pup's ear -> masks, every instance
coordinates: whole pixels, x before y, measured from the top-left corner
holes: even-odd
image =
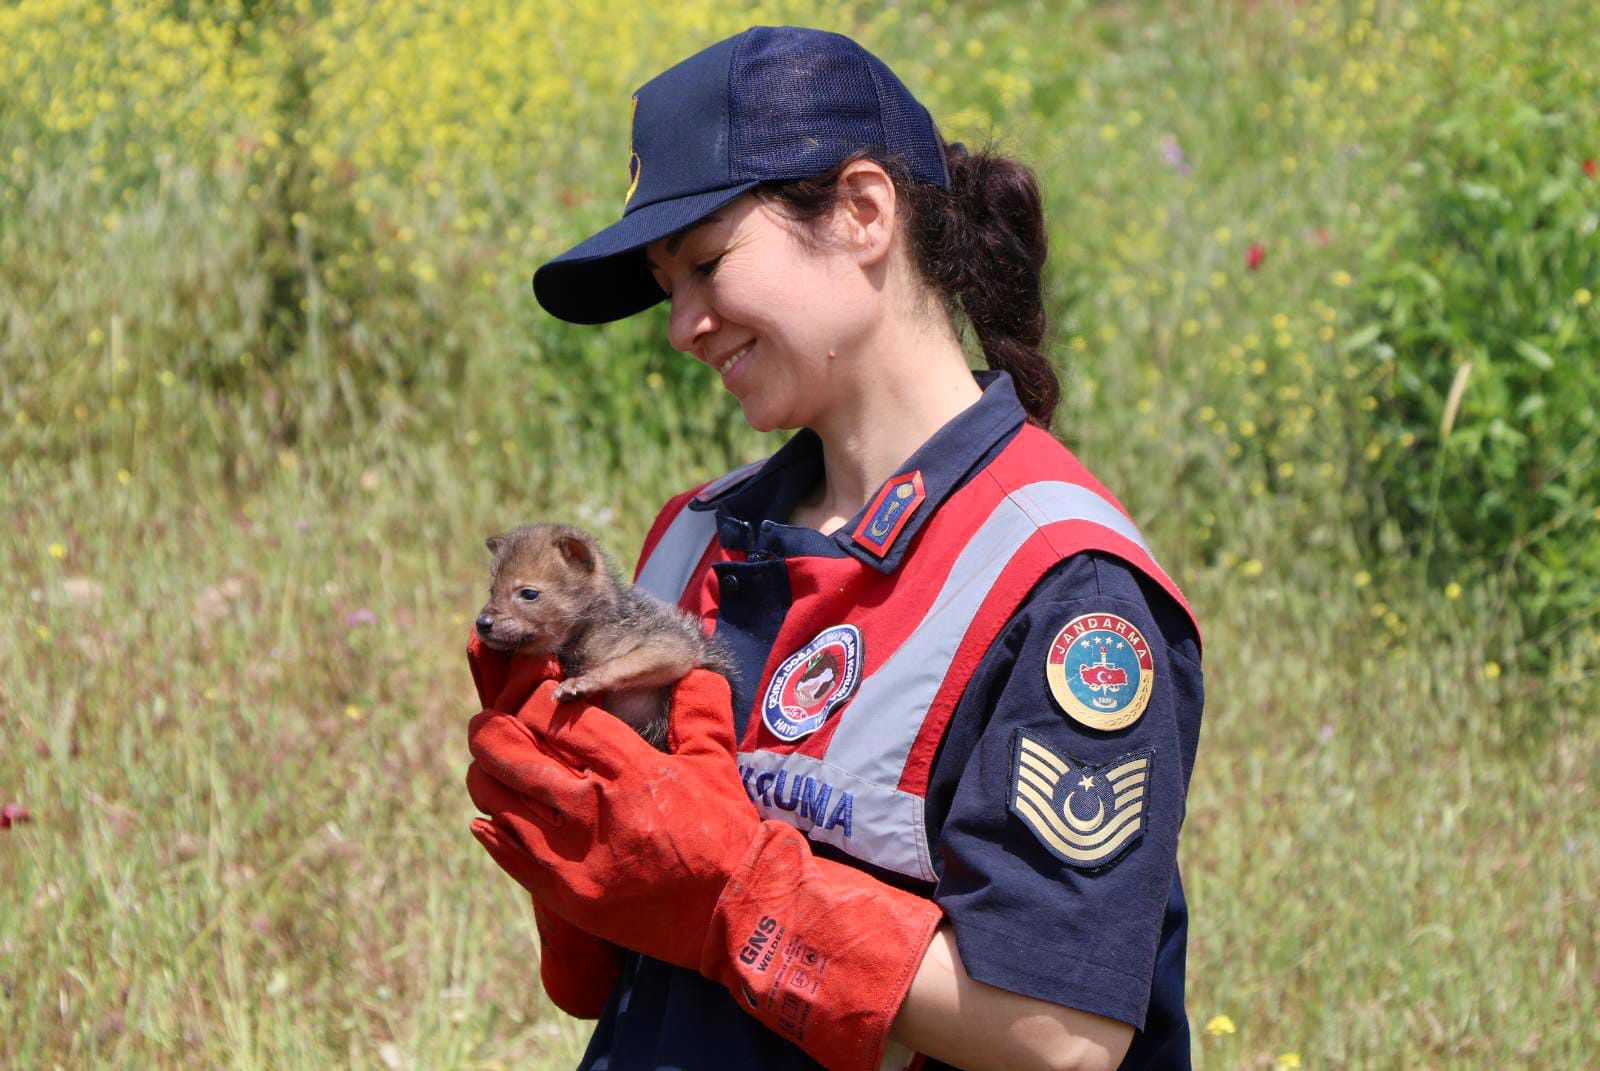
[[[492,555],[497,555],[505,539],[505,535],[490,535],[485,541],[485,546]]]
[[[596,556],[595,549],[588,540],[581,536],[570,532],[565,532],[557,535],[555,543],[563,557],[568,563],[585,572],[593,572],[596,566]]]

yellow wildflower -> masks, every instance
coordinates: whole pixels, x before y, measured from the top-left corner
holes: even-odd
[[[1276,1066],[1279,1071],[1298,1071],[1302,1066],[1302,1060],[1299,1053],[1291,1051],[1279,1055]]]
[[[57,560],[62,560],[66,555],[66,549],[63,543],[57,542],[52,542],[48,548],[48,552],[51,557]]]
[[[1501,675],[1502,669],[1498,662],[1492,660],[1484,664],[1483,673],[1486,678],[1490,680],[1498,679]]]
[[[1445,587],[1444,592],[1446,598],[1453,601],[1460,598],[1463,590],[1460,584],[1454,581],[1450,581]]]
[[[1359,570],[1354,576],[1353,580],[1357,588],[1364,588],[1371,584],[1372,578],[1370,572],[1363,570]]]
[[[1236,1026],[1229,1016],[1224,1014],[1212,1017],[1205,1025],[1206,1032],[1213,1036],[1236,1033]]]

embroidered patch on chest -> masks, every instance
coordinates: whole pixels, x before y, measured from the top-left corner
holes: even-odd
[[[892,478],[885,483],[872,502],[852,535],[854,542],[881,558],[886,555],[912,515],[926,497],[920,469]]]
[[[1125,618],[1109,613],[1084,614],[1067,623],[1056,635],[1046,655],[1046,676],[1051,696],[1068,715],[1085,726],[1102,731],[1120,730],[1136,722],[1148,705],[1155,679],[1153,656],[1142,632]]]
[[[862,661],[862,642],[859,630],[853,625],[838,625],[826,629],[786,659],[774,672],[762,704],[763,722],[780,740],[792,742],[812,733],[853,694],[859,681]]]
[[[1053,855],[1071,866],[1092,871],[1111,864],[1143,834],[1146,792],[1154,751],[1148,748],[1134,751],[1095,767],[1054,751],[1036,735],[1017,729],[1008,807]]]

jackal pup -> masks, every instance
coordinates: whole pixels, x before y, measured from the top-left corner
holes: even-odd
[[[695,617],[623,582],[595,539],[581,529],[564,525],[540,524],[521,527],[485,540],[492,555],[490,597],[476,618],[476,631],[484,644],[507,653],[556,654],[565,676],[554,693],[558,702],[590,698],[626,722],[653,746],[665,749],[670,685],[698,666],[728,675],[734,670],[731,657],[704,633]]]

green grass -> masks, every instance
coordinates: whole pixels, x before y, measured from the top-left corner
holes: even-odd
[[[554,326],[531,305],[526,269],[571,234],[608,216],[625,88],[709,36],[689,14],[654,40],[637,32],[616,71],[585,73],[602,45],[569,27],[558,48],[575,73],[572,159],[599,162],[596,204],[565,205],[534,154],[516,167],[463,155],[433,162],[447,193],[425,198],[400,160],[373,165],[372,185],[314,195],[293,255],[305,308],[269,323],[273,195],[249,193],[260,173],[208,169],[203,135],[97,158],[90,135],[40,131],[24,111],[0,105],[0,563],[0,797],[29,807],[33,821],[0,831],[0,1067],[571,1067],[588,1031],[551,1009],[538,989],[532,916],[521,894],[467,835],[464,722],[476,708],[461,649],[484,582],[483,535],[525,520],[561,517],[596,528],[626,561],[665,495],[765,449],[702,370],[668,352],[659,312],[601,331]],[[1020,4],[904,12],[897,23],[823,12],[888,56],[955,134],[976,141],[990,125],[1045,177],[1053,228],[1056,349],[1069,376],[1059,430],[1129,506],[1194,603],[1206,633],[1207,710],[1181,854],[1190,901],[1189,1008],[1202,1068],[1274,1068],[1295,1052],[1306,1067],[1588,1068],[1600,1050],[1600,842],[1596,652],[1563,662],[1561,680],[1521,665],[1519,616],[1491,583],[1454,593],[1408,573],[1400,551],[1361,536],[1362,404],[1378,373],[1340,345],[1359,325],[1339,279],[1407,195],[1406,150],[1455,70],[1423,38],[1473,29],[1476,55],[1524,56],[1525,45],[1488,5],[1291,6],[1152,3],[1082,9]],[[459,231],[451,198],[487,206],[488,220]],[[507,160],[500,123],[486,107],[480,140]],[[1195,169],[1186,178],[1161,160],[1169,134]],[[224,143],[250,126],[213,102]],[[85,55],[118,39],[96,29],[75,45]],[[961,70],[1028,74],[1028,89]],[[1262,271],[1243,266],[1248,242],[1267,246]],[[381,121],[410,136],[418,118],[398,111]],[[404,269],[421,251],[437,273]]]

